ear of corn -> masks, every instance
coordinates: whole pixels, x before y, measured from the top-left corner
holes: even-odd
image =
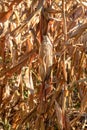
[[[39,66],[39,70],[42,81],[47,80],[45,79],[49,79],[51,72],[51,67],[53,63],[53,47],[51,42],[49,38],[47,37],[49,36],[43,36],[43,40],[40,47],[39,52],[40,61],[41,61]]]

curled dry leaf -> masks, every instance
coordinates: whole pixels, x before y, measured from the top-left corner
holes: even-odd
[[[34,94],[34,88],[32,76],[32,71],[29,70],[29,66],[28,68],[26,68],[25,76],[24,77],[24,81],[26,85],[26,86],[29,90],[30,95],[31,94]]]

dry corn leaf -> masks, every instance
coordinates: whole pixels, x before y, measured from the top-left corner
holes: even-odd
[[[81,110],[82,112],[85,111],[86,107],[87,109],[87,93],[86,93],[83,98],[81,102]]]
[[[60,130],[63,130],[63,120],[62,117],[63,119],[62,115],[62,111],[59,105],[55,99],[55,107],[57,119],[58,127]]]
[[[86,33],[87,31],[86,4],[85,0],[68,1],[62,0],[25,0],[0,0],[0,17],[1,21],[0,28],[0,125],[4,124],[3,125],[4,129],[24,130],[26,129],[37,130],[41,129],[42,130],[53,130],[57,129],[62,130],[62,129],[71,130],[71,129],[75,130],[85,129],[85,122],[84,115],[86,116],[87,103],[86,99],[87,99],[87,66],[87,42]],[[50,52],[46,62],[46,55],[49,51],[46,46],[46,50],[43,54],[42,59],[38,60],[39,48],[43,41],[43,35],[48,36],[53,45],[52,52],[52,56]],[[41,78],[45,77],[44,70],[47,70],[47,75],[43,84],[41,79],[37,77],[42,74]],[[39,68],[43,63],[43,73],[40,73]],[[44,94],[43,91],[40,93],[40,86],[42,91],[44,86],[46,88]],[[51,84],[53,89],[48,94]],[[48,75],[52,69],[52,77]],[[52,60],[52,66],[47,66]],[[41,55],[44,50],[42,47]],[[49,67],[49,71],[47,68]]]
[[[0,22],[2,22],[2,23],[7,21],[7,19],[8,21],[11,15],[12,15],[13,11],[11,8],[10,10],[9,10],[6,12],[0,13]]]
[[[34,94],[34,88],[32,76],[32,72],[33,71],[29,70],[29,66],[28,68],[26,68],[25,76],[24,77],[24,81],[26,85],[27,89],[28,87],[29,93],[30,94]]]
[[[42,118],[40,122],[41,122],[40,130],[45,130],[45,124],[43,119]]]

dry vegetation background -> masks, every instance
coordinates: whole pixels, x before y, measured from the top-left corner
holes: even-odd
[[[0,130],[87,130],[87,1],[85,0],[0,0]],[[42,63],[46,57],[42,59],[40,55],[39,50],[43,42],[51,42],[52,48],[46,49],[48,50],[51,49],[52,55],[48,53],[48,57],[51,59],[46,62]],[[51,77],[47,70],[39,70],[42,64],[46,67],[52,59],[52,64],[50,67]],[[49,39],[48,41],[43,41],[43,35]],[[45,75],[45,80],[43,80],[45,72],[49,74],[47,78]],[[44,49],[44,45],[42,49]]]

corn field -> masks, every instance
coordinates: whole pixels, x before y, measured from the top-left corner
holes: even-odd
[[[0,130],[87,130],[87,0],[0,0]]]

